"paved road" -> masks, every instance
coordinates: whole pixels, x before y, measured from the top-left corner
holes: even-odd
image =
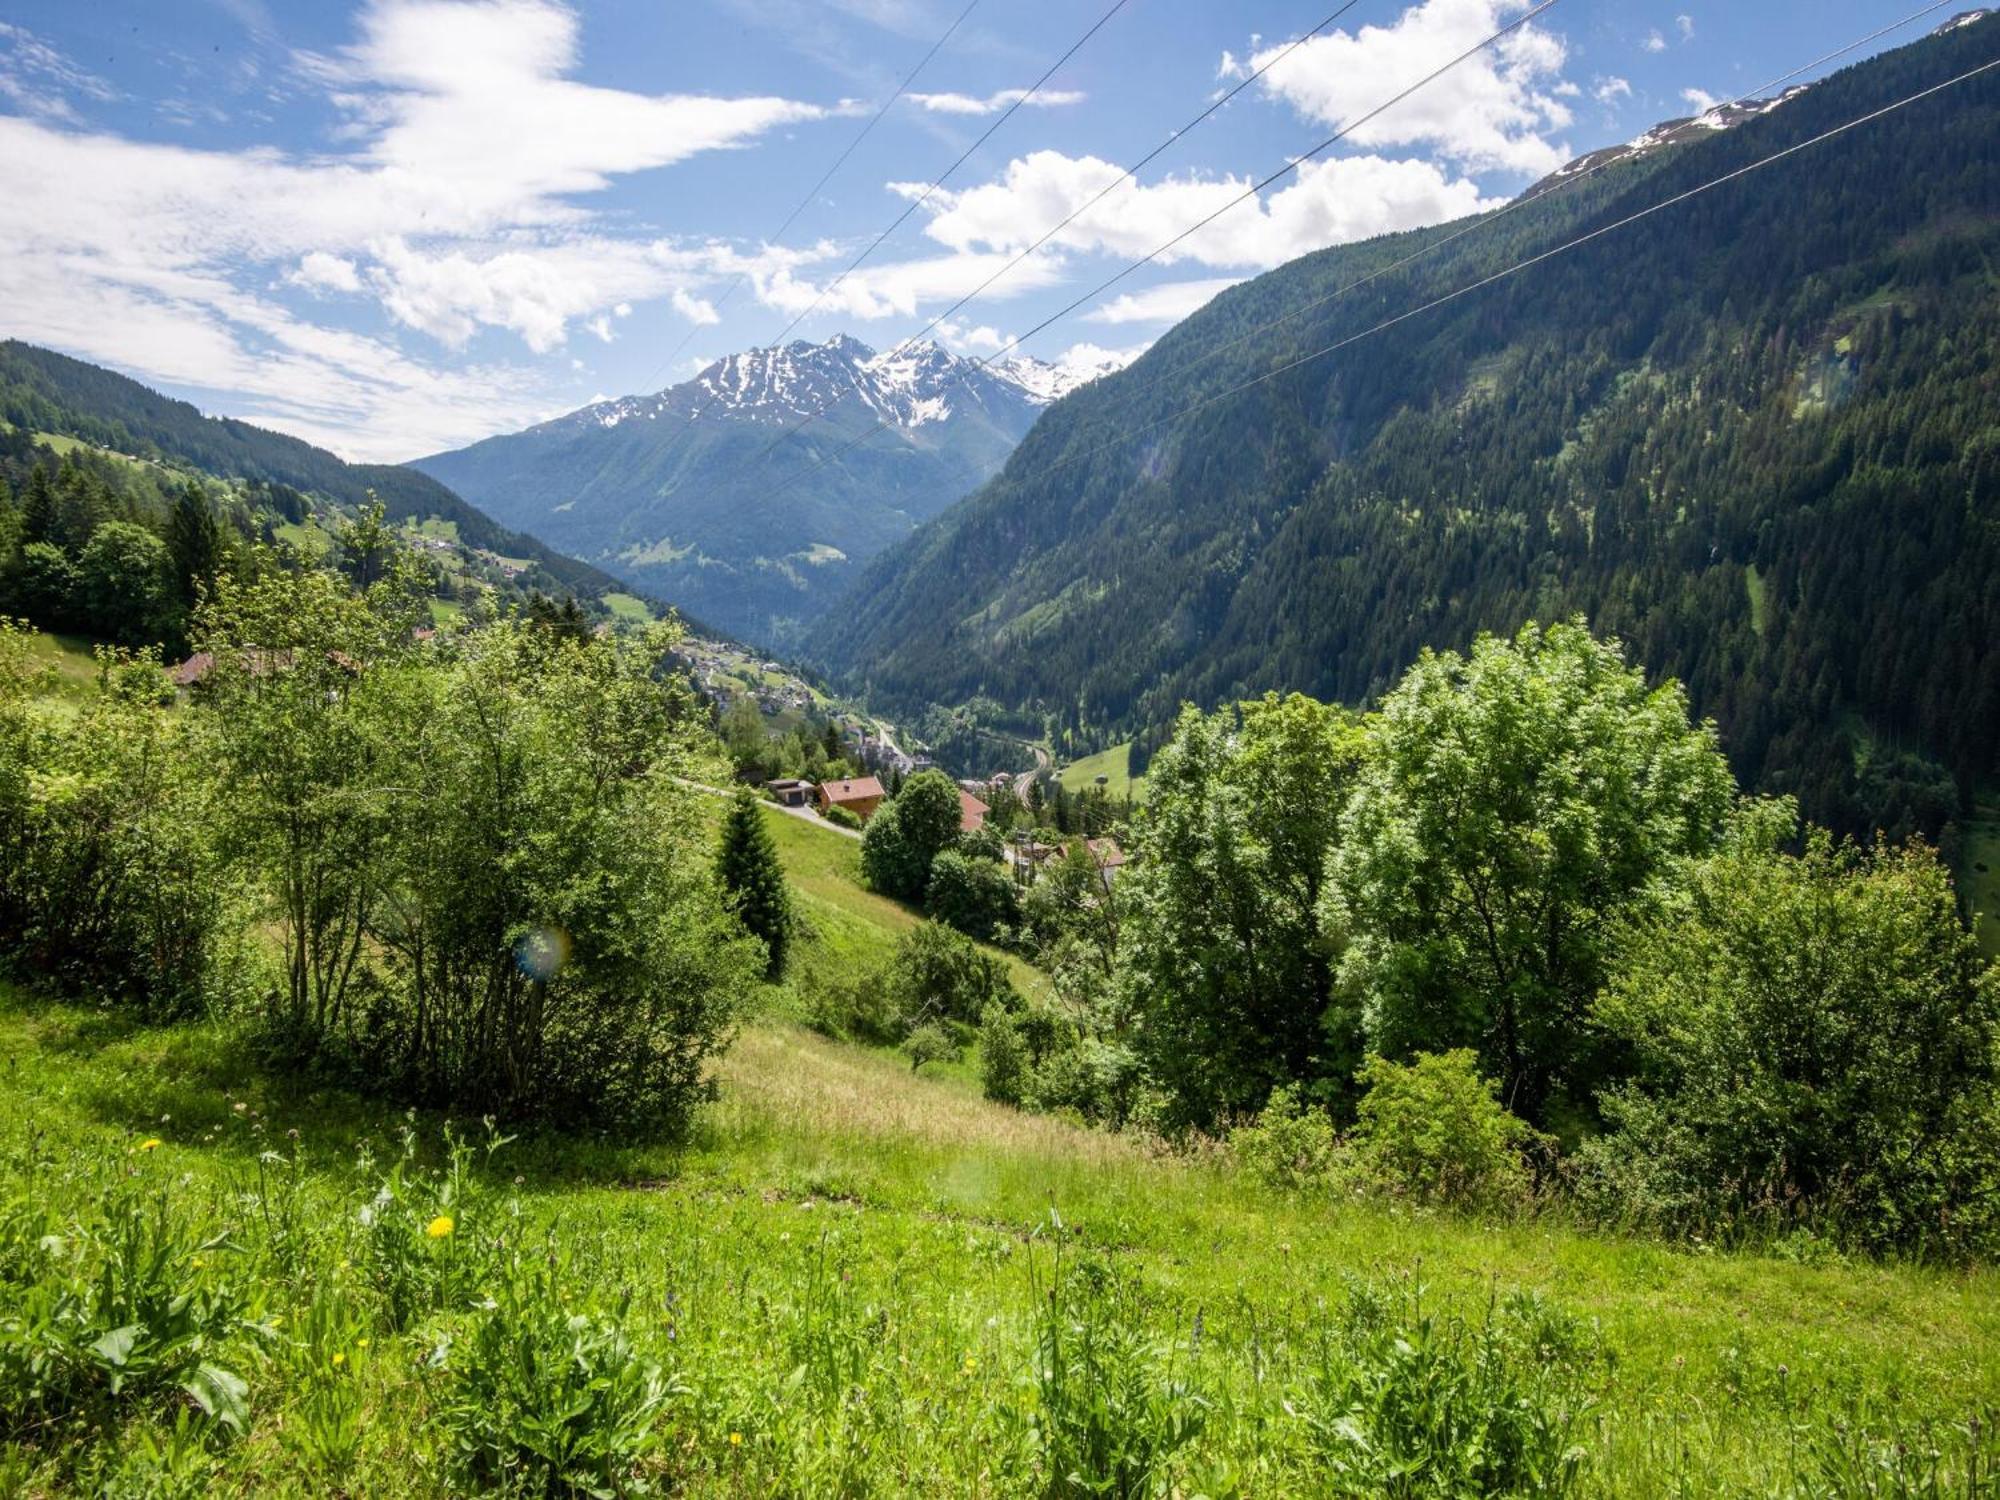
[[[861,831],[844,828],[823,818],[811,807],[792,807],[764,802],[772,810],[805,821],[823,830],[859,841],[862,837]],[[681,780],[683,784],[709,795],[730,799],[734,794],[733,789],[721,788],[684,778],[675,778]]]

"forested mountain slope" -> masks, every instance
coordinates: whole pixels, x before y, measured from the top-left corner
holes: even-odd
[[[0,343],[0,415],[17,428],[62,434],[139,458],[175,459],[209,475],[281,484],[347,505],[359,504],[372,489],[391,522],[435,520],[452,524],[461,543],[529,564],[523,583],[592,598],[624,587],[599,570],[554,550],[536,538],[509,530],[433,478],[401,466],[351,464],[304,441],[233,419],[207,417],[189,403],[173,400],[117,373],[32,345],[10,340]]]
[[[801,340],[729,356],[663,392],[596,403],[539,426],[416,461],[414,466],[454,487],[487,510],[749,639],[772,645],[792,640],[850,583],[859,566],[992,476],[1052,397],[1099,370],[1074,370],[1024,358],[984,367],[927,342],[880,354],[853,338],[839,335],[819,345]],[[836,456],[841,446],[879,426],[871,440]]]
[[[1321,252],[1222,295],[1129,368],[1051,407],[992,483],[869,567],[829,631],[826,655],[885,703],[963,702],[979,695],[1046,715],[1059,746],[1086,747],[1156,730],[1184,699],[1214,704],[1274,686],[1360,702],[1382,690],[1419,650],[1578,612],[1625,638],[1648,669],[1684,678],[1751,786],[1801,792],[1812,815],[1841,827],[1940,828],[1995,768],[2000,738],[2000,386],[2000,72],[1992,72],[1326,357],[1239,391],[1244,382],[1517,262],[2000,56],[2000,22],[1989,17],[1849,69],[1730,132],[1614,166],[1252,340],[1219,346],[1401,258],[1445,228]]]

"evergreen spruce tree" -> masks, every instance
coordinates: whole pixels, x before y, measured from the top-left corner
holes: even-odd
[[[747,787],[738,787],[724,820],[717,868],[731,906],[747,930],[764,942],[768,955],[767,978],[776,982],[784,972],[791,922],[790,898],[774,839],[764,823],[758,801]]]
[[[48,469],[38,464],[31,468],[23,499],[21,540],[23,544],[51,541],[54,528],[56,500]]]
[[[165,538],[172,558],[179,601],[184,608],[192,609],[203,591],[211,589],[221,568],[224,552],[224,537],[215,515],[199,485],[191,480],[180,492],[169,515]]]

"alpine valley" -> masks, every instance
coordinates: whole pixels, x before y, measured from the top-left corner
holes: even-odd
[[[825,630],[825,657],[891,710],[985,702],[991,721],[1070,757],[1134,739],[1133,770],[1188,700],[1208,708],[1273,688],[1368,703],[1425,648],[1464,650],[1476,634],[1582,614],[1658,674],[1682,679],[1750,786],[1798,794],[1812,816],[1845,831],[1950,834],[2000,773],[2000,417],[1993,350],[2000,345],[2000,77],[1991,73],[1532,265],[1513,268],[1987,62],[2000,22],[1969,12],[1928,37],[1778,99],[1669,125],[1557,174],[1507,214],[1325,250],[1222,293],[1133,363],[1051,408],[992,482],[871,564]]]
[[[853,338],[839,335],[819,345],[802,341],[730,355],[658,394],[598,402],[544,424],[413,463],[507,525],[520,527],[719,627],[775,647],[795,643],[866,562],[990,478],[1049,403],[1119,363],[1052,364],[1024,356],[983,365],[925,341],[879,353]]]

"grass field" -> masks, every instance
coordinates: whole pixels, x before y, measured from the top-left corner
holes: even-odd
[[[1095,785],[1097,776],[1106,776],[1106,792],[1115,799],[1130,795],[1139,800],[1144,799],[1144,777],[1134,781],[1127,774],[1129,745],[1121,744],[1074,762],[1060,772],[1060,783],[1071,792],[1084,791]]]
[[[614,619],[621,622],[643,624],[655,619],[652,609],[638,596],[620,592],[612,592],[602,595],[602,602],[611,613]]]
[[[248,1331],[211,1353],[247,1384],[247,1431],[175,1444],[173,1399],[133,1403],[93,1449],[48,1433],[37,1447],[0,1448],[0,1488],[12,1492],[453,1494],[469,1488],[444,1433],[484,1378],[487,1340],[525,1348],[549,1332],[517,1295],[525,1285],[556,1321],[615,1317],[634,1350],[669,1375],[648,1470],[660,1487],[698,1494],[1030,1494],[1047,1490],[1046,1312],[1058,1254],[1088,1277],[1063,1281],[1062,1314],[1095,1327],[1131,1388],[1111,1419],[1144,1425],[1144,1402],[1182,1406],[1197,1428],[1161,1474],[1173,1494],[1331,1493],[1322,1445],[1324,1343],[1357,1305],[1384,1308],[1420,1352],[1448,1352],[1439,1316],[1479,1330],[1496,1300],[1531,1291],[1566,1313],[1579,1354],[1576,1494],[1919,1494],[1919,1489],[1793,1488],[1793,1478],[1835,1463],[1837,1417],[1868,1412],[1885,1443],[1934,1441],[1962,1466],[1968,1418],[2000,1401],[2000,1282],[1991,1274],[1784,1261],[1585,1236],[1551,1223],[1485,1228],[1367,1205],[1287,1197],[1250,1185],[1217,1160],[1160,1157],[1128,1141],[988,1105],[960,1080],[912,1077],[901,1062],[767,1022],[747,1029],[720,1068],[721,1098],[687,1150],[545,1136],[506,1146],[463,1187],[438,1174],[438,1120],[413,1116],[419,1157],[389,1188],[384,1175],[402,1118],[341,1093],[267,1077],[226,1026],[137,1027],[97,1010],[34,1005],[0,994],[0,1050],[10,1061],[0,1112],[0,1185],[13,1215],[48,1212],[77,1240],[106,1194],[169,1195],[174,1273],[193,1290],[241,1297]],[[385,1249],[392,1220],[421,1224],[450,1209],[450,1239]],[[428,1301],[399,1323],[391,1291],[413,1276]],[[497,1429],[527,1420],[502,1402],[482,1417]]]
[[[0,986],[0,1415],[0,1494],[450,1496],[511,1484],[531,1493],[613,1493],[636,1478],[659,1492],[706,1496],[1071,1495],[1065,1474],[1123,1463],[1096,1493],[1195,1496],[1492,1494],[1494,1486],[1381,1482],[1384,1461],[1543,1435],[1555,1493],[1653,1497],[1988,1496],[2000,1459],[2000,1273],[1849,1261],[1812,1244],[1762,1254],[1582,1232],[1557,1218],[1483,1225],[1390,1204],[1264,1189],[1213,1149],[1186,1154],[987,1103],[965,1069],[912,1072],[900,1055],[832,1043],[781,1020],[784,993],[766,989],[717,1070],[718,1096],[687,1145],[536,1133],[452,1167],[439,1116],[369,1103],[331,1081],[272,1073],[236,1024],[141,1025],[111,1007],[52,1004]],[[916,916],[859,887],[857,842],[766,810],[809,928],[798,961],[839,968],[876,961]],[[19,1330],[43,1317],[71,1319],[130,1383],[58,1420],[27,1406]],[[124,1333],[160,1321],[200,1325],[198,1356],[227,1375],[191,1382],[234,1426],[201,1420],[185,1387],[151,1374],[155,1347]],[[591,1465],[612,1441],[625,1461],[615,1483]]]

